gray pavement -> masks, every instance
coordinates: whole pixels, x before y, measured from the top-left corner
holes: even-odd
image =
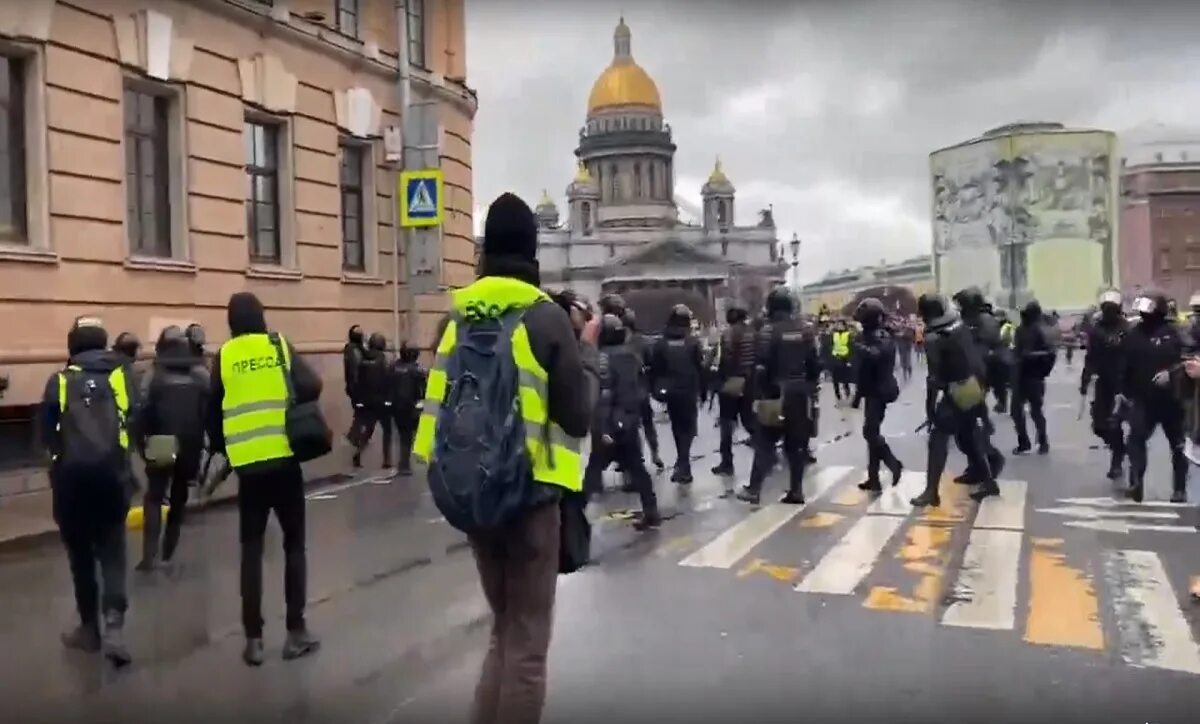
[[[943,510],[928,515],[909,511],[895,492],[876,502],[857,493],[866,453],[857,435],[822,447],[805,483],[811,502],[800,511],[721,499],[722,482],[707,472],[716,461],[712,419],[702,420],[695,484],[685,489],[658,478],[662,505],[677,514],[658,533],[638,534],[616,512],[636,506],[635,496],[612,493],[596,508],[595,565],[560,580],[546,720],[698,718],[714,721],[805,719],[1007,721],[1196,722],[1200,706],[1200,608],[1187,600],[1188,577],[1200,575],[1200,543],[1193,509],[1159,505],[1170,492],[1162,443],[1152,450],[1150,502],[1138,507],[1115,500],[1085,422],[1076,421],[1075,370],[1057,372],[1050,387],[1051,452],[1047,457],[1010,458],[1001,501],[982,510],[947,480]],[[269,661],[261,670],[247,670],[239,661],[236,512],[222,509],[195,518],[186,530],[176,571],[131,576],[130,646],[137,658],[129,671],[114,672],[96,660],[61,651],[56,636],[74,615],[65,561],[57,545],[0,554],[0,637],[9,655],[0,659],[6,714],[13,721],[238,721],[341,722],[462,721],[468,709],[489,622],[463,538],[438,519],[420,478],[390,480],[378,475],[309,494],[310,623],[325,645],[313,659],[284,664],[277,655],[282,639],[281,553],[274,530],[266,569]],[[921,418],[922,383],[916,379],[891,411],[884,429],[910,472],[924,473],[924,438],[912,432]],[[855,426],[826,404],[822,440]],[[1011,422],[997,418],[999,447],[1012,448]],[[782,492],[783,472],[768,482],[764,503]],[[737,469],[744,483],[751,451],[737,448]],[[672,460],[669,431],[662,427],[665,459]]]

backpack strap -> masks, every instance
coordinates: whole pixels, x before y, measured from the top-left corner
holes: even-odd
[[[289,405],[295,401],[295,390],[288,363],[288,358],[285,352],[281,336],[275,332],[270,332],[268,335],[269,339],[276,351],[278,365],[283,375]]]

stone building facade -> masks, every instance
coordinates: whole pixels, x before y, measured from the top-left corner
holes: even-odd
[[[643,329],[659,329],[673,303],[686,302],[703,322],[712,322],[727,301],[736,298],[757,311],[771,287],[784,283],[786,271],[771,210],[762,210],[757,225],[741,227],[735,223],[735,189],[718,160],[702,191],[702,222],[697,224],[682,223],[676,201],[674,163],[676,147],[671,126],[665,120],[661,98],[655,82],[633,58],[630,28],[621,20],[614,33],[614,58],[593,85],[577,149],[578,173],[566,190],[567,215],[563,220],[553,199],[546,195],[537,208],[540,226],[539,260],[544,284],[553,287],[570,287],[594,300],[607,291],[622,292],[639,316]]]
[[[875,297],[884,302],[891,312],[904,316],[916,314],[916,299],[922,294],[936,291],[932,256],[927,255],[895,263],[887,263],[829,272],[823,279],[800,287],[799,295],[803,311],[817,315],[823,308],[835,315],[851,315],[859,302],[866,297]]]
[[[58,0],[24,0],[0,4],[0,109],[9,132],[0,145],[0,320],[0,374],[10,377],[10,387],[0,402],[0,475],[34,462],[31,419],[46,379],[66,359],[65,334],[74,317],[86,313],[101,316],[111,334],[134,331],[149,351],[162,326],[198,322],[206,327],[214,350],[228,335],[224,305],[233,292],[251,290],[264,301],[271,326],[289,337],[317,365],[326,382],[325,404],[335,428],[345,423],[340,352],[350,324],[394,336],[392,306],[420,309],[418,330],[410,330],[402,310],[400,337],[427,340],[445,301],[443,293],[414,298],[393,276],[396,171],[386,157],[385,131],[401,126],[397,85],[399,21],[407,27],[414,97],[434,100],[439,109],[442,168],[447,182],[440,280],[450,287],[469,282],[473,269],[471,143],[476,97],[465,81],[464,0],[408,0],[404,19],[387,0]]]

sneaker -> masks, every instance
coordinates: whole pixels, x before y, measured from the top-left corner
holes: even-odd
[[[306,630],[289,632],[283,649],[283,659],[288,660],[294,660],[318,652],[321,643]]]
[[[112,615],[107,619],[101,642],[102,651],[105,658],[116,667],[123,667],[131,663],[132,658],[125,645],[122,616],[118,615]]]
[[[734,469],[732,464],[722,463],[715,466],[711,469],[711,473],[715,475],[726,476],[730,476],[734,475]]]
[[[244,663],[249,666],[258,667],[262,665],[264,661],[264,646],[262,638],[247,638],[242,656]]]
[[[736,494],[737,499],[757,506],[760,502],[760,497],[759,493],[753,491],[748,487],[742,487]]]
[[[95,653],[101,651],[101,638],[98,629],[94,626],[81,624],[75,628],[61,635],[61,642],[66,648],[90,653]]]

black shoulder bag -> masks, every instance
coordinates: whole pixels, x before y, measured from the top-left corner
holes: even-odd
[[[292,376],[292,371],[279,334],[271,333],[269,337],[276,350],[278,362],[284,378],[287,391],[287,403],[285,427],[286,434],[295,459],[302,463],[319,458],[329,453],[332,449],[333,434],[320,409],[318,400],[302,403],[297,401]]]

